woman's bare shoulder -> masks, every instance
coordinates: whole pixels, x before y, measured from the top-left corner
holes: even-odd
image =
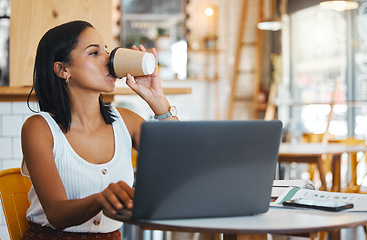
[[[45,136],[53,138],[52,137],[51,132],[47,122],[46,121],[41,115],[32,115],[34,116],[30,116],[24,123],[22,129],[22,137],[28,137],[32,136],[37,135],[40,137]]]
[[[133,146],[136,147],[135,149],[137,149],[138,143],[139,145],[139,140],[141,124],[145,121],[144,120],[141,116],[134,112],[128,109],[124,108],[116,108],[120,114],[123,119],[128,130],[133,140]]]
[[[118,112],[119,112],[121,116],[124,120],[124,121],[133,120],[142,120],[143,122],[143,118],[141,116],[134,112],[126,108],[124,108],[118,107],[120,108],[116,108]]]
[[[27,118],[23,125],[23,129],[25,127],[42,126],[48,126],[48,125],[45,119],[40,115],[38,113]]]

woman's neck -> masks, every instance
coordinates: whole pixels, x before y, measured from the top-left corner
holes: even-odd
[[[71,129],[76,127],[81,128],[87,127],[92,129],[101,125],[105,123],[100,110],[99,95],[95,94],[91,94],[88,96],[84,95],[83,97],[79,95],[76,99],[70,96],[70,102],[71,118],[72,120],[71,125]]]

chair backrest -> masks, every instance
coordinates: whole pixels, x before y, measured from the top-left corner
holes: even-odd
[[[0,196],[7,225],[10,237],[11,240],[21,240],[26,231],[30,228],[26,217],[26,212],[29,206],[28,193],[31,187],[31,183],[30,179],[22,175],[19,168],[13,168],[0,171]]]
[[[330,141],[332,142],[341,143],[347,145],[366,145],[366,140],[364,139],[357,139],[352,137],[348,137],[348,138],[338,140]]]

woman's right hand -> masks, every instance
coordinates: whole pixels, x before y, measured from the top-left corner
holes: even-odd
[[[134,189],[129,186],[129,185],[122,181],[118,181],[120,182],[108,184],[110,185],[102,192],[99,195],[98,201],[102,206],[102,208],[104,208],[108,211],[116,215],[116,211],[120,210],[124,208],[128,209],[132,209],[133,205]]]

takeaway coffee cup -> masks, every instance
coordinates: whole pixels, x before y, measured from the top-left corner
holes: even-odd
[[[131,74],[133,76],[141,76],[148,75],[153,73],[155,68],[155,59],[153,53],[144,52],[125,48],[117,47],[111,52],[109,59],[108,65],[109,67],[109,71],[112,76],[116,78],[120,78],[125,77],[127,73]]]

